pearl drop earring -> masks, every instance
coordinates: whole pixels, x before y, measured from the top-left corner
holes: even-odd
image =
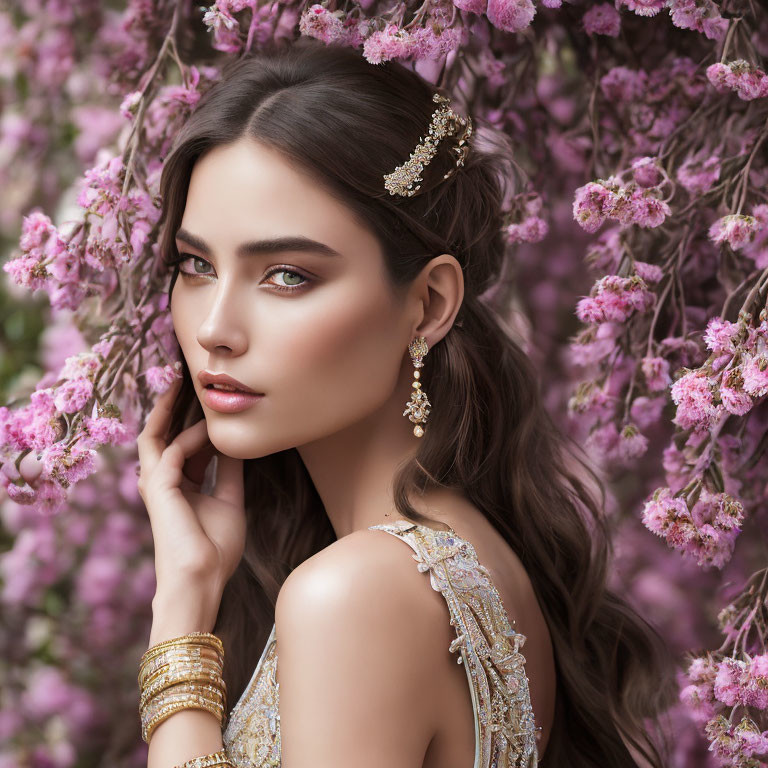
[[[421,336],[411,342],[408,347],[414,366],[414,380],[412,384],[413,390],[410,401],[406,405],[403,416],[408,416],[409,420],[415,424],[413,432],[416,437],[422,437],[424,433],[424,425],[430,412],[431,404],[421,386],[419,369],[423,367],[422,359],[428,353],[428,347],[425,336]]]

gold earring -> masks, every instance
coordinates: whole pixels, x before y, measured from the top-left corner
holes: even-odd
[[[426,423],[431,404],[421,386],[419,369],[423,367],[422,358],[428,353],[428,347],[425,336],[421,336],[411,342],[408,347],[414,366],[414,380],[412,384],[413,390],[410,401],[406,405],[403,416],[408,415],[409,420],[415,423],[413,432],[416,437],[423,437],[424,429],[422,425]]]

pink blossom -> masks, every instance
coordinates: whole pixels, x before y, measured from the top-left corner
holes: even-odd
[[[677,181],[693,196],[701,195],[710,190],[720,178],[721,166],[720,156],[711,153],[705,157],[705,153],[699,152],[684,161],[677,170]]]
[[[630,10],[641,16],[655,16],[664,6],[664,0],[616,0],[617,6],[625,5]]]
[[[743,381],[739,369],[731,369],[724,374],[719,391],[721,400],[724,407],[727,411],[735,415],[744,415],[752,408],[753,402],[749,394],[744,391],[743,386]]]
[[[646,436],[639,432],[635,424],[628,424],[624,426],[619,435],[617,450],[619,455],[625,462],[640,457],[646,452],[648,444],[648,440]]]
[[[755,707],[762,710],[768,709],[768,655],[762,654],[753,657],[748,663],[746,673],[747,678],[745,687],[744,696],[747,705]]]
[[[725,657],[718,665],[717,672],[714,683],[714,695],[723,703],[729,706],[733,706],[738,703],[744,703],[741,687],[741,683],[746,669],[746,663],[739,659]]]
[[[459,9],[477,14],[481,14],[486,12],[487,4],[487,0],[453,0],[453,4]]]
[[[657,265],[638,260],[634,260],[635,273],[646,283],[653,284],[660,282],[664,275],[663,270]]]
[[[486,15],[488,19],[495,27],[508,32],[518,32],[528,27],[533,20],[536,10],[532,0],[488,0]]]
[[[666,398],[662,397],[655,397],[639,396],[634,399],[630,408],[630,416],[640,429],[645,429],[659,422],[662,411],[666,403]]]
[[[22,706],[27,715],[39,722],[65,709],[69,701],[70,687],[59,668],[50,666],[42,666],[32,672],[22,695]]]
[[[84,428],[90,440],[94,444],[112,444],[117,445],[126,443],[131,441],[136,438],[132,431],[117,418],[103,417],[92,418],[87,416],[83,422]]]
[[[759,355],[750,354],[746,354],[741,369],[744,390],[754,397],[761,397],[768,393],[768,356],[764,353]]]
[[[568,409],[570,413],[589,414],[597,419],[606,419],[612,417],[615,407],[615,399],[606,393],[604,389],[594,386],[580,388],[576,395],[571,398],[568,403]]]
[[[507,236],[507,242],[511,243],[530,242],[539,242],[544,239],[548,232],[548,225],[546,221],[536,216],[530,216],[520,223],[515,223],[508,225],[505,231]]]
[[[644,357],[640,362],[645,378],[645,382],[648,388],[652,392],[660,392],[666,389],[672,381],[672,379],[669,374],[669,360],[663,357]]]
[[[620,30],[620,15],[614,6],[608,3],[591,6],[584,14],[583,19],[583,24],[585,32],[589,35],[599,34],[614,37],[618,37]]]
[[[462,34],[460,29],[447,27],[436,31],[434,25],[428,25],[424,27],[417,27],[411,34],[412,43],[411,50],[411,56],[417,60],[421,59],[432,60],[438,59],[457,49],[462,41]]]
[[[671,385],[671,394],[673,401],[678,405],[673,422],[684,429],[691,428],[707,428],[713,423],[718,413],[718,409],[714,403],[712,387],[705,373],[698,369],[687,372]]]
[[[709,66],[706,71],[707,77],[718,92],[722,93],[732,90],[743,100],[751,100],[768,96],[768,77],[763,70],[753,66],[747,61],[743,59],[737,59],[726,64],[717,62]]]
[[[682,688],[679,695],[680,701],[684,703],[696,723],[702,726],[715,715],[716,710],[714,705],[708,696],[711,687],[692,684]]]
[[[698,685],[705,685],[712,686],[717,674],[718,668],[709,655],[705,657],[696,657],[691,660],[687,671],[687,675],[690,681]]]
[[[614,422],[608,422],[592,430],[585,441],[585,449],[591,453],[599,460],[608,460],[616,458],[619,441],[619,436],[618,431]]]
[[[631,167],[633,172],[633,179],[640,187],[649,188],[659,185],[662,180],[662,175],[655,158],[650,156],[639,157],[632,161]]]
[[[715,221],[708,230],[708,236],[715,244],[728,243],[733,250],[737,250],[752,241],[759,228],[759,223],[753,216],[741,214],[729,214]]]
[[[43,453],[43,464],[46,472],[49,476],[62,482],[65,486],[79,481],[93,474],[97,468],[96,460],[97,454],[95,450],[82,446],[79,442],[67,448],[60,442],[48,448]]]
[[[652,193],[641,190],[636,190],[632,195],[632,221],[640,226],[648,228],[658,227],[664,222],[665,218],[671,214],[671,210],[669,206],[666,202],[655,197]]]
[[[388,60],[399,58],[406,58],[410,56],[413,43],[410,32],[399,28],[395,23],[388,23],[384,29],[373,33],[364,41],[363,52],[364,58],[372,64],[378,64]]]
[[[684,499],[678,496],[674,496],[670,488],[660,488],[655,491],[652,498],[645,504],[641,518],[644,525],[652,532],[661,536],[665,535],[676,519],[691,517]]]
[[[54,398],[54,402],[59,411],[63,413],[73,413],[82,409],[85,404],[91,397],[93,393],[93,382],[84,376],[66,381],[55,390]]]
[[[634,70],[621,66],[611,68],[600,80],[600,87],[606,99],[612,102],[630,103],[641,101],[644,95],[648,78],[647,72],[640,70]]]
[[[598,229],[608,216],[612,206],[613,195],[604,185],[594,182],[590,182],[576,190],[573,206],[573,217],[585,231],[592,233]]]
[[[733,82],[733,75],[731,70],[725,63],[717,62],[709,66],[706,71],[706,76],[715,89],[720,93],[724,93],[731,89]]]
[[[173,365],[168,364],[164,366],[155,366],[151,367],[145,371],[146,380],[149,387],[155,392],[161,394],[167,390],[173,382],[179,375]]]
[[[752,214],[757,221],[758,227],[753,240],[743,246],[743,251],[744,255],[753,260],[757,268],[764,269],[768,266],[768,204],[763,203],[753,206]]]
[[[724,320],[717,315],[709,320],[704,335],[704,341],[707,347],[716,355],[726,353],[733,353],[735,350],[735,342],[738,338],[741,328],[740,324]]]
[[[723,39],[728,27],[728,20],[721,16],[718,7],[713,0],[669,0],[668,4],[670,11],[670,16],[673,24],[682,29],[691,29],[702,33],[709,39],[719,41]]]
[[[111,554],[91,554],[78,572],[76,586],[78,598],[87,605],[97,605],[115,600],[115,593],[122,586],[125,566]]]
[[[315,2],[302,13],[299,24],[300,33],[320,40],[327,44],[342,40],[345,35],[345,29],[342,22],[343,11],[332,11]]]

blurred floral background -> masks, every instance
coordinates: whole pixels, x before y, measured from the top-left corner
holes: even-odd
[[[768,395],[768,8],[758,0],[481,0],[273,2],[222,0],[206,7],[181,0],[114,1],[5,0],[0,7],[0,406],[0,768],[134,767],[147,765],[138,719],[137,664],[147,645],[155,583],[151,531],[136,489],[134,441],[154,397],[172,382],[178,353],[163,295],[167,276],[152,268],[157,239],[159,173],[175,132],[230,58],[290,44],[302,35],[356,48],[372,65],[396,58],[451,94],[456,105],[480,125],[502,131],[515,147],[514,188],[504,225],[510,256],[504,277],[488,297],[539,367],[545,399],[563,428],[583,444],[611,488],[607,507],[615,535],[614,583],[667,638],[678,662],[679,702],[668,714],[676,768],[724,765],[750,768],[768,764],[767,565]]]

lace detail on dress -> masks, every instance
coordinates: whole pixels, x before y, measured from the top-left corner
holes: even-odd
[[[441,531],[401,520],[392,523],[370,526],[370,530],[383,530],[402,539],[412,547],[419,572],[429,571],[431,586],[446,598],[456,636],[448,648],[451,653],[461,651],[457,662],[464,664],[471,693],[475,723],[476,747],[473,768],[536,768],[538,761],[536,741],[541,733],[536,727],[530,702],[524,657],[519,651],[527,638],[513,630],[487,569],[479,563],[473,546],[450,531]],[[232,710],[223,737],[224,747],[235,768],[280,767],[280,726],[278,685],[276,681],[277,650],[274,624],[261,658],[246,689]]]
[[[224,747],[231,762],[238,768],[260,768],[268,766],[277,767],[281,766],[280,739],[280,718],[278,710],[279,684],[276,680],[277,648],[275,640],[275,624],[272,629],[260,659],[249,683],[240,699],[233,709],[223,735]]]
[[[456,636],[449,646],[450,653],[461,651],[457,663],[464,663],[472,695],[475,716],[476,750],[474,768],[535,768],[538,764],[537,740],[542,729],[536,727],[530,700],[524,655],[519,651],[527,637],[513,629],[498,592],[487,569],[479,563],[474,546],[451,531],[441,531],[400,519],[390,524],[370,526],[401,537],[414,549],[419,572],[429,572],[432,589],[442,593],[448,605]]]

